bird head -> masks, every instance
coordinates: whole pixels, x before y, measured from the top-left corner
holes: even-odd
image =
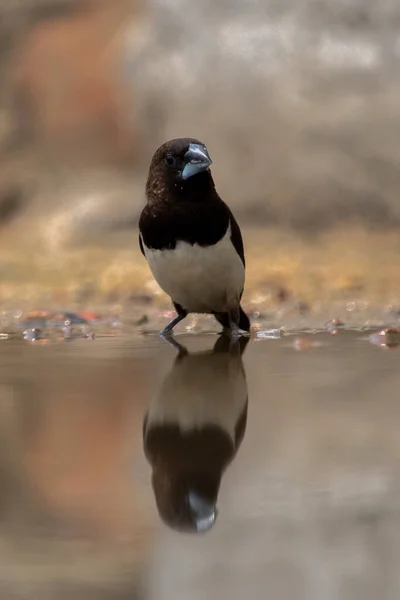
[[[147,186],[147,190],[153,193],[166,189],[192,189],[199,186],[207,186],[212,185],[210,166],[212,162],[206,146],[198,140],[193,138],[178,138],[169,141],[160,146],[153,156],[150,166]]]

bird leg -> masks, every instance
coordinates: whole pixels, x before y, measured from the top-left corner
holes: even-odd
[[[175,318],[170,321],[161,331],[159,336],[165,337],[171,334],[172,331],[174,327],[186,317],[186,315],[180,314],[178,314]]]
[[[240,315],[238,306],[234,309],[230,310],[228,314],[229,320],[230,330],[230,334],[231,338],[235,341],[241,336],[240,330],[238,326],[239,320],[239,315]]]
[[[164,327],[160,333],[161,337],[165,337],[171,334],[173,328],[181,321],[187,316],[187,311],[179,304],[173,301],[173,304],[175,309],[177,313],[177,316],[168,323],[166,327]]]

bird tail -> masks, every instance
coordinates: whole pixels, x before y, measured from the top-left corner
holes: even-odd
[[[239,308],[239,320],[238,325],[241,330],[248,332],[250,331],[250,321],[248,317],[244,311],[243,310],[241,306]]]

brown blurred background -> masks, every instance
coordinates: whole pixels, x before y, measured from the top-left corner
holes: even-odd
[[[303,597],[321,597],[340,581],[377,598],[390,589],[398,596],[396,558],[399,496],[396,423],[397,355],[370,348],[367,339],[346,345],[345,331],[315,344],[289,345],[285,338],[267,345],[251,344],[247,358],[250,410],[246,439],[235,466],[226,474],[226,522],[193,559],[187,539],[167,537],[159,522],[150,485],[150,470],[142,452],[142,424],[148,400],[172,364],[173,352],[149,338],[124,345],[119,334],[131,325],[157,331],[168,319],[159,309],[170,301],[159,294],[137,244],[137,220],[144,202],[144,185],[151,156],[158,145],[172,137],[195,136],[206,143],[214,162],[213,173],[221,196],[231,205],[243,229],[247,258],[247,281],[243,306],[264,329],[281,325],[311,327],[321,314],[356,322],[398,322],[400,303],[399,169],[400,147],[400,4],[394,0],[133,0],[0,0],[0,373],[0,598],[137,599],[149,583],[163,586],[150,597],[169,597],[162,574],[177,576],[210,557],[210,569],[225,569],[225,549],[217,537],[225,532],[226,550],[239,535],[261,587],[283,585],[291,598],[301,575],[300,556],[311,583]],[[112,337],[70,341],[68,336],[28,343],[9,340],[10,322],[28,310],[53,308],[75,310],[91,320],[110,310]],[[279,498],[277,514],[261,507],[275,489],[284,491],[295,512],[298,491],[306,501],[331,490],[336,500],[348,485],[360,495],[354,518],[340,506],[290,522]],[[241,594],[233,568],[233,579],[216,577],[218,585],[231,581]],[[49,310],[17,331],[54,315]],[[275,487],[279,480],[294,480],[294,487]],[[365,561],[354,560],[365,541]],[[271,555],[268,571],[257,561]],[[118,321],[124,309],[136,314]],[[205,579],[195,576],[202,595]],[[170,561],[186,566],[177,573]],[[169,593],[179,598],[174,580]]]
[[[378,301],[396,302],[400,281],[395,266],[398,260],[400,123],[400,69],[399,7],[395,0],[383,0],[378,4],[361,0],[212,1],[154,0],[0,0],[0,274],[0,301],[74,301],[84,296],[96,302],[109,296],[125,298],[134,290],[143,290],[150,277],[137,248],[137,219],[144,201],[143,189],[150,157],[158,145],[171,137],[194,136],[206,142],[214,162],[213,171],[220,194],[233,208],[243,228],[251,259],[248,286],[256,293],[261,286],[286,286],[292,294],[311,301],[318,292],[330,299],[343,288],[356,289]]]

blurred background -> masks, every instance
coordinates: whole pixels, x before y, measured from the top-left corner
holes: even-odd
[[[399,599],[400,486],[398,428],[398,360],[400,304],[400,67],[400,4],[394,0],[0,0],[0,597],[12,600],[119,600],[147,598],[264,598],[266,589],[279,598]],[[210,535],[200,540],[172,534],[159,520],[142,443],[143,419],[149,402],[172,367],[174,352],[156,336],[129,335],[159,331],[171,316],[169,299],[160,293],[139,250],[137,228],[150,158],[161,143],[180,135],[200,138],[209,148],[218,192],[233,210],[241,226],[246,248],[247,276],[243,305],[253,321],[254,335],[245,360],[249,391],[249,414],[245,442],[222,484],[219,524]],[[189,316],[178,331],[203,333],[196,316]],[[344,330],[353,326],[394,327],[372,335]],[[186,336],[195,347],[200,336]],[[282,335],[283,324],[295,337]]]
[[[399,7],[395,0],[382,0],[379,4],[360,0],[246,0],[192,1],[174,0],[0,0],[0,303],[12,305],[75,303],[129,302],[131,294],[154,293],[148,270],[137,248],[137,221],[144,202],[144,185],[151,156],[158,146],[171,137],[194,136],[205,142],[214,161],[213,172],[220,195],[231,205],[243,229],[249,259],[247,301],[253,303],[262,297],[273,303],[287,293],[306,303],[331,302],[347,292],[364,301],[396,303],[399,289],[398,259],[400,126]]]

